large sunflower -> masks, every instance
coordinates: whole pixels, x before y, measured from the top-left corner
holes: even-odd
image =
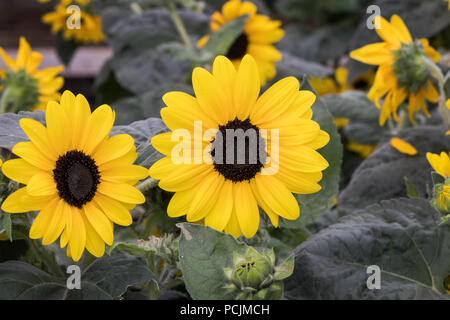
[[[280,60],[282,56],[280,52],[272,45],[284,36],[284,32],[280,27],[282,22],[271,19],[265,15],[257,14],[257,7],[252,3],[247,1],[241,2],[241,0],[230,0],[223,5],[221,13],[217,11],[212,15],[210,25],[211,31],[215,32],[228,22],[232,21],[241,16],[245,15],[249,16],[242,33],[231,46],[226,55],[233,63],[237,69],[242,59],[247,53],[253,56],[257,64],[261,79],[261,84],[264,85],[266,81],[275,77],[276,73],[275,63]],[[203,47],[208,40],[210,36],[205,36],[198,41],[198,47]]]
[[[137,156],[132,136],[124,134],[108,137],[116,115],[108,105],[99,106],[91,115],[89,104],[82,95],[75,96],[66,90],[61,97],[61,104],[50,102],[47,107],[46,116],[47,127],[31,119],[21,119],[20,125],[31,141],[18,143],[12,150],[19,158],[5,162],[2,167],[3,173],[9,178],[26,185],[6,198],[1,208],[6,212],[13,213],[40,211],[32,225],[29,236],[34,239],[43,238],[42,243],[46,245],[52,243],[59,237],[61,247],[67,246],[67,254],[75,261],[79,260],[85,248],[97,258],[103,255],[106,244],[111,245],[113,241],[113,222],[122,225],[130,225],[132,220],[129,210],[136,205],[145,202],[145,197],[133,186],[140,180],[148,176],[148,170],[133,164]]]
[[[56,76],[65,69],[61,66],[50,67],[40,70],[38,68],[42,60],[42,55],[38,52],[32,51],[30,46],[24,37],[20,37],[20,42],[17,56],[15,60],[9,57],[6,53],[4,49],[0,47],[0,56],[7,66],[7,70],[0,70],[0,78],[3,84],[2,87],[3,93],[7,90],[8,95],[5,99],[15,104],[15,107],[34,109],[44,109],[48,102],[54,100],[59,100],[60,96],[59,90],[63,87],[64,79]]]
[[[102,25],[100,16],[94,14],[86,10],[86,6],[90,4],[93,0],[60,0],[60,3],[56,6],[54,11],[46,14],[42,17],[42,21],[47,24],[50,24],[53,33],[61,32],[64,39],[68,41],[72,40],[78,43],[99,43],[103,42],[105,37],[102,31]],[[79,13],[80,15],[80,28],[69,28],[67,22],[73,20],[76,16],[74,12],[70,10],[70,6],[76,5],[81,9]]]
[[[160,188],[175,193],[168,206],[167,213],[171,218],[186,215],[189,222],[199,222],[218,230],[227,232],[238,238],[242,234],[248,238],[254,236],[258,228],[260,218],[258,206],[264,210],[274,226],[278,226],[280,216],[287,219],[298,219],[300,212],[298,203],[292,193],[309,194],[320,190],[321,171],[328,167],[328,162],[315,150],[329,143],[329,135],[313,120],[311,106],[317,97],[310,91],[299,91],[299,82],[293,76],[280,80],[259,97],[260,83],[257,62],[249,55],[245,55],[237,71],[229,59],[220,55],[214,61],[212,74],[201,68],[194,69],[192,79],[195,97],[182,92],[169,92],[162,97],[167,106],[161,110],[162,119],[172,132],[160,134],[152,138],[151,144],[166,157],[153,164],[149,171],[152,178],[159,179]],[[178,138],[181,134],[187,138],[180,144],[186,147],[182,154],[186,161],[180,161]],[[232,134],[240,132],[244,135],[237,137],[227,136],[228,132]],[[264,155],[256,159],[251,157],[252,152]],[[204,132],[206,136],[198,135],[199,131]],[[247,137],[247,132],[255,135]]]
[[[381,27],[375,29],[380,38],[385,41],[367,45],[350,53],[351,58],[364,63],[379,66],[375,76],[374,83],[368,94],[369,99],[373,101],[381,111],[379,122],[383,126],[387,118],[393,118],[398,121],[397,109],[403,102],[409,98],[409,120],[414,123],[413,114],[421,110],[429,117],[425,99],[431,102],[438,102],[438,92],[430,80],[430,71],[424,64],[423,60],[426,56],[434,62],[440,61],[440,54],[430,46],[427,39],[413,40],[405,24],[399,16],[393,15],[389,22],[380,16],[376,18]],[[380,100],[384,96],[383,106],[380,105]]]

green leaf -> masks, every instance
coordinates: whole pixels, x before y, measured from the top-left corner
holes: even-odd
[[[417,189],[413,183],[411,183],[407,177],[404,177],[405,183],[407,190],[407,194],[408,198],[420,198],[419,191],[418,193]]]
[[[12,233],[12,226],[11,215],[8,213],[3,212],[0,208],[0,234],[4,232],[5,232],[11,242],[13,240]]]
[[[367,93],[360,91],[346,91],[340,94],[330,94],[326,95],[322,98],[328,107],[333,116],[333,117],[346,118],[350,120],[349,124],[343,128],[344,135],[357,143],[364,144],[371,144],[378,143],[384,131],[378,124],[378,120],[380,111],[376,107],[374,103],[367,98]]]
[[[400,131],[396,136],[406,141],[414,146],[418,151],[418,155],[412,156],[401,153],[390,145],[390,140],[391,136],[386,136],[380,143],[376,150],[366,159],[361,164],[355,171],[347,187],[341,192],[338,202],[340,207],[351,209],[363,208],[378,201],[407,196],[404,178],[405,177],[416,186],[418,192],[421,198],[426,196],[426,185],[432,186],[431,173],[432,169],[427,160],[425,154],[428,152],[439,153],[447,149],[450,144],[450,136],[445,136],[445,131],[443,127],[423,126],[418,126]]]
[[[113,47],[116,54],[126,49],[134,49],[143,50],[155,48],[161,44],[176,41],[180,42],[180,37],[169,13],[164,8],[156,8],[144,11],[142,14],[134,14],[121,8],[113,7],[104,8],[99,11],[102,17],[103,26],[103,30],[107,37],[109,44]],[[209,17],[203,14],[200,14],[185,10],[179,10],[178,13],[189,35],[196,35],[199,37],[204,34],[208,27]]]
[[[127,134],[131,135],[134,139],[137,146],[144,144],[149,143],[152,137],[160,133],[167,132],[168,130],[163,121],[159,118],[149,118],[147,119],[134,122],[129,125],[114,126],[111,131],[111,136],[122,134]]]
[[[299,78],[304,75],[316,77],[325,77],[333,74],[333,69],[324,66],[313,61],[309,61],[289,53],[285,51],[282,51],[282,60],[277,63],[277,75],[275,81],[289,76],[294,76]]]
[[[117,299],[124,293],[129,286],[139,284],[146,284],[150,278],[150,274],[145,263],[139,258],[133,257],[117,251],[110,256],[106,256],[96,260],[85,269],[81,275],[81,289],[75,289],[69,290],[66,285],[66,279],[57,278],[29,264],[18,261],[8,261],[0,264],[0,299],[37,299],[41,300],[52,299],[84,299],[88,300],[97,299]]]
[[[223,25],[220,29],[210,35],[208,42],[204,45],[204,50],[210,52],[214,56],[221,55],[225,55],[228,51],[233,43],[242,33],[245,25],[248,19],[248,15],[244,15]]]
[[[448,258],[450,254],[450,222],[439,226],[440,214],[425,201],[418,199],[395,199],[371,206],[342,218],[339,222],[313,236],[295,250],[295,267],[293,275],[285,281],[285,297],[289,299],[353,299],[358,300],[375,299],[445,299],[443,281],[450,273]],[[368,277],[373,273],[367,273],[367,266],[375,265],[380,268],[380,289],[368,289],[367,285]]]
[[[180,266],[187,290],[193,299],[213,300],[232,299],[231,295],[226,293],[222,287],[226,281],[223,269],[224,268],[233,266],[233,252],[244,254],[248,247],[243,243],[238,241],[231,235],[216,231],[206,226],[187,223],[180,223],[181,235],[179,247],[180,261]]]
[[[79,44],[72,40],[65,40],[62,35],[60,31],[56,34],[55,41],[55,45],[58,56],[65,66],[69,65],[72,58],[76,51],[80,45],[81,44]]]
[[[333,200],[338,194],[343,148],[340,137],[331,115],[326,106],[319,97],[312,107],[313,113],[313,120],[319,123],[320,127],[330,135],[330,142],[324,147],[317,151],[328,161],[329,167],[323,173],[323,177],[320,183],[322,188],[318,193],[306,195],[294,194],[300,205],[300,218],[294,221],[282,219],[280,225],[285,227],[294,228],[305,226],[312,221],[318,216],[328,210],[332,204]],[[302,90],[307,90],[314,91],[304,77],[301,86]]]
[[[169,84],[182,82],[187,79],[187,75],[191,73],[191,65],[186,61],[176,60],[166,55],[161,55],[158,51],[151,49],[142,50],[132,49],[116,55],[111,59],[111,67],[114,72],[115,78],[120,85],[122,87],[136,95],[140,95],[153,90],[156,87]]]

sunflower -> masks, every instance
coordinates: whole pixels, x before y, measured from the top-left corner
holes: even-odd
[[[275,77],[276,73],[275,63],[283,57],[273,44],[279,41],[284,36],[284,32],[280,27],[282,22],[271,19],[265,15],[257,14],[257,7],[252,3],[247,1],[241,2],[241,0],[230,0],[223,5],[221,13],[217,11],[213,13],[210,24],[211,32],[216,32],[225,24],[236,19],[241,16],[248,15],[248,19],[241,34],[237,38],[231,46],[225,56],[230,59],[237,69],[245,54],[249,54],[253,56],[257,64],[260,76],[260,81],[263,86],[266,81]],[[198,41],[197,47],[203,47],[209,39],[208,34]]]
[[[42,21],[47,24],[51,25],[52,32],[55,33],[61,32],[63,37],[67,42],[72,40],[78,43],[99,43],[103,42],[105,38],[102,29],[102,25],[100,16],[94,14],[89,11],[86,6],[93,2],[90,0],[61,0],[59,4],[56,6],[54,11],[46,14],[42,17]],[[69,8],[73,5],[77,5],[80,9],[79,14],[79,18],[80,28],[72,28],[67,25],[70,20],[74,25],[76,22],[76,13]]]
[[[32,51],[30,46],[24,37],[20,37],[19,47],[16,60],[9,57],[6,53],[4,49],[0,47],[0,56],[5,63],[7,70],[0,70],[0,78],[2,85],[3,94],[7,94],[6,100],[7,104],[12,104],[8,107],[14,111],[18,108],[26,107],[30,109],[44,109],[47,103],[52,100],[59,100],[61,94],[58,92],[62,87],[65,79],[56,76],[65,69],[62,65],[58,66],[46,68],[41,70],[37,69],[41,62],[43,56],[38,52]],[[6,102],[4,107],[8,109]]]
[[[40,211],[30,229],[29,236],[33,239],[43,238],[42,243],[47,245],[60,238],[61,249],[67,245],[67,255],[75,261],[79,260],[85,248],[97,258],[104,254],[105,244],[111,245],[113,241],[113,223],[126,226],[132,224],[132,218],[128,210],[145,201],[144,195],[133,186],[140,180],[148,176],[147,169],[132,164],[137,156],[132,136],[124,134],[108,137],[116,115],[108,105],[99,106],[91,115],[90,107],[86,99],[80,94],[75,97],[70,91],[64,91],[60,104],[52,101],[48,104],[46,114],[46,127],[40,123],[31,119],[21,119],[20,125],[31,141],[18,143],[11,151],[20,158],[7,161],[3,164],[2,171],[7,177],[26,185],[10,195],[2,204],[2,211],[13,213]]]
[[[384,41],[367,45],[350,53],[350,57],[364,63],[379,66],[375,76],[374,83],[368,94],[368,98],[374,102],[381,111],[379,122],[383,126],[388,117],[398,121],[397,108],[409,97],[409,120],[414,124],[414,114],[422,109],[426,116],[430,116],[426,106],[426,101],[437,102],[439,95],[431,80],[431,73],[424,60],[426,58],[436,62],[440,60],[440,54],[430,46],[427,39],[413,40],[405,24],[398,15],[392,15],[390,22],[380,16],[376,18],[381,27],[375,29],[378,35]],[[385,97],[382,107],[380,103],[381,97]]]
[[[187,221],[201,223],[217,230],[229,233],[237,238],[242,234],[248,238],[254,236],[258,229],[260,218],[258,206],[263,209],[274,226],[279,226],[279,216],[288,219],[298,219],[300,212],[298,203],[292,193],[308,194],[317,192],[322,188],[318,183],[322,177],[322,170],[328,167],[328,163],[316,150],[329,143],[329,135],[313,120],[311,107],[316,97],[311,91],[299,90],[299,81],[293,77],[284,78],[273,85],[259,97],[260,85],[257,62],[249,55],[245,55],[237,70],[229,59],[219,55],[213,63],[212,74],[201,68],[194,68],[192,79],[195,97],[182,92],[169,92],[162,97],[167,106],[161,110],[161,117],[171,131],[152,137],[151,144],[166,157],[156,162],[149,170],[151,177],[158,179],[160,188],[175,193],[168,205],[167,212],[170,217],[187,216]],[[181,135],[186,137],[180,144],[177,137]],[[199,135],[199,131],[205,131],[205,136]],[[181,153],[186,161],[180,161]],[[238,132],[242,135],[229,136]],[[182,153],[180,146],[186,147]]]

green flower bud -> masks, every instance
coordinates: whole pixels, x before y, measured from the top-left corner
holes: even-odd
[[[450,212],[450,179],[447,179],[443,184],[441,183],[434,185],[433,199],[431,200],[431,204],[440,211],[445,214],[449,214]]]
[[[418,41],[405,44],[402,44],[400,49],[393,51],[394,57],[393,71],[397,78],[399,87],[405,89],[410,92],[417,93],[421,87],[425,86],[427,81],[430,77],[431,73],[428,64],[424,61],[427,57],[425,53],[423,45]]]
[[[16,72],[9,70],[6,74],[5,78],[2,82],[2,91],[1,102],[3,110],[9,112],[15,112],[24,108],[31,110],[39,103],[39,89],[37,80],[33,78],[24,70],[20,70]]]
[[[261,253],[250,246],[246,253],[242,255],[235,252],[233,256],[233,267],[224,269],[225,276],[230,282],[224,286],[224,289],[235,294],[235,299],[280,299],[282,296],[282,280],[292,274],[293,270],[293,257],[288,258],[281,266],[275,266],[275,255],[273,250]]]

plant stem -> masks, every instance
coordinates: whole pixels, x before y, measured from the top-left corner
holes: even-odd
[[[58,277],[63,277],[65,276],[58,264],[56,262],[54,258],[55,257],[50,256],[47,250],[42,250],[43,248],[35,242],[37,241],[32,239],[27,239],[31,250],[38,260],[42,261],[53,274]]]
[[[9,89],[8,88],[4,91],[3,91],[0,103],[0,114],[6,113],[7,102],[7,98],[9,93]]]
[[[425,58],[425,61],[430,68],[431,74],[438,82],[439,88],[439,97],[438,104],[440,111],[442,117],[444,121],[444,124],[449,130],[450,126],[450,115],[445,105],[446,99],[446,95],[444,87],[445,83],[450,77],[448,73],[445,78],[440,68],[428,58]]]
[[[158,182],[158,180],[151,178],[147,178],[147,179],[137,185],[136,188],[143,193],[157,186]]]
[[[188,34],[184,25],[179,15],[175,5],[173,1],[172,0],[168,0],[167,3],[166,8],[170,15],[186,47],[189,51],[193,52],[193,48],[189,38]]]

